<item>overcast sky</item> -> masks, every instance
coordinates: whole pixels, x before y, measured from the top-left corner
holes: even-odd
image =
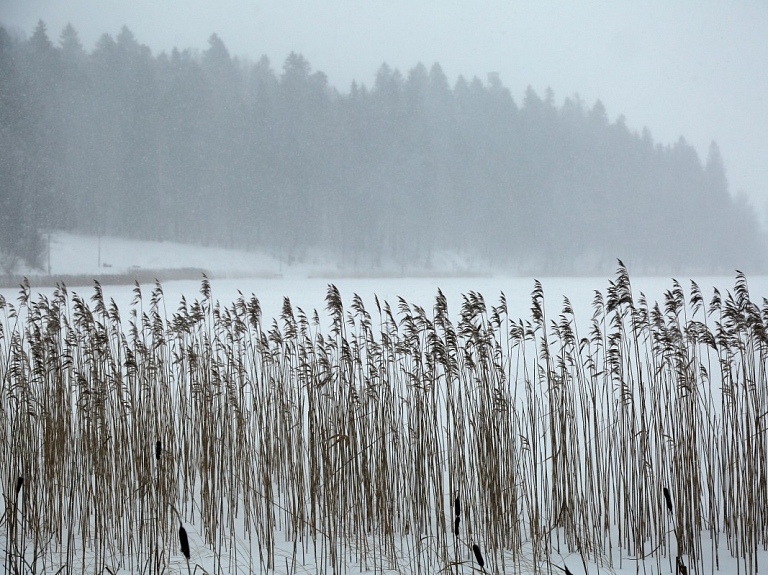
[[[578,93],[589,106],[600,98],[612,119],[623,114],[630,129],[649,128],[656,142],[673,143],[681,136],[695,146],[704,161],[712,139],[720,145],[732,192],[745,191],[764,217],[768,209],[768,0],[579,0],[482,1],[409,0],[0,0],[0,22],[30,34],[39,18],[47,24],[50,37],[56,41],[65,23],[72,23],[89,51],[103,32],[116,35],[124,24],[155,53],[175,47],[206,49],[210,33],[217,32],[233,55],[256,59],[266,53],[278,72],[290,50],[303,53],[315,69],[326,73],[331,84],[345,93],[353,79],[369,86],[383,61],[405,73],[420,61],[428,66],[438,61],[452,82],[460,74],[485,80],[488,72],[497,72],[519,104],[527,84],[541,94],[551,86],[559,105],[565,97]]]

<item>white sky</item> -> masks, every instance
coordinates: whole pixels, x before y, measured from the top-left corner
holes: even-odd
[[[762,215],[768,210],[768,0],[506,0],[322,0],[0,0],[0,21],[30,34],[38,19],[43,19],[54,41],[66,23],[72,23],[89,51],[102,33],[117,34],[124,23],[155,53],[175,47],[205,49],[211,32],[219,34],[233,55],[256,59],[266,53],[277,71],[290,51],[302,52],[316,70],[326,72],[332,85],[345,92],[353,79],[371,86],[377,68],[385,61],[405,73],[420,60],[428,66],[438,61],[452,82],[460,74],[485,80],[488,72],[497,72],[519,104],[527,84],[542,95],[547,86],[553,89],[559,105],[566,96],[578,93],[589,106],[601,98],[612,120],[623,113],[630,128],[640,130],[647,125],[656,141],[670,144],[683,135],[705,161],[710,141],[717,141],[724,157],[732,192],[746,191]]]

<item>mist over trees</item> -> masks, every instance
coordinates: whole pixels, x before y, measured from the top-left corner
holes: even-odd
[[[338,91],[302,55],[291,53],[277,70],[265,56],[255,63],[232,57],[221,38],[212,34],[206,51],[176,50],[155,55],[125,27],[114,37],[105,33],[88,53],[71,25],[53,42],[41,21],[28,39],[16,39],[0,27],[0,249],[6,270],[22,260],[39,265],[46,250],[40,234],[55,229],[270,250],[284,258],[299,259],[315,248],[334,254],[343,264],[428,266],[435,251],[448,250],[506,269],[542,273],[586,273],[613,268],[616,257],[643,272],[763,270],[765,239],[749,206],[730,197],[722,158],[714,142],[704,162],[682,138],[673,145],[656,144],[648,131],[634,132],[621,118],[611,123],[601,102],[590,105],[573,96],[558,107],[550,90],[542,96],[529,87],[519,104],[494,74],[483,80],[461,78],[451,87],[439,64],[417,65],[405,74],[382,64],[371,87],[353,83],[346,94]]]

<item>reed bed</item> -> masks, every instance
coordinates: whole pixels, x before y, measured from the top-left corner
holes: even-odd
[[[760,553],[768,544],[768,485],[766,465],[768,398],[766,371],[768,302],[752,303],[744,275],[738,273],[732,290],[706,297],[694,282],[687,295],[676,281],[658,304],[635,296],[623,264],[604,292],[595,291],[592,320],[578,324],[567,298],[556,316],[546,309],[542,285],[534,284],[529,318],[510,318],[503,293],[492,306],[478,293],[464,294],[458,316],[450,317],[447,299],[439,292],[430,311],[399,299],[395,306],[375,300],[370,312],[356,295],[346,311],[337,288],[329,285],[324,312],[306,313],[285,300],[280,317],[264,321],[257,297],[242,296],[228,306],[215,301],[205,278],[195,301],[182,300],[169,312],[159,282],[146,294],[137,284],[129,311],[105,300],[98,283],[88,301],[60,284],[51,297],[33,296],[25,283],[16,302],[0,300],[0,447],[3,468],[0,528],[4,573],[79,572],[322,573],[551,572],[628,569],[672,572],[683,562],[691,573],[714,572],[726,557],[744,573],[757,573]]]

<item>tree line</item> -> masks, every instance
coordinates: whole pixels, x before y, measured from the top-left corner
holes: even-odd
[[[115,36],[103,34],[89,53],[70,24],[54,43],[41,20],[28,39],[15,37],[0,27],[0,246],[7,269],[20,260],[40,265],[45,249],[41,234],[52,229],[271,250],[285,258],[300,259],[315,248],[334,254],[343,264],[428,266],[435,252],[446,249],[503,268],[552,273],[579,273],[612,267],[617,257],[643,271],[763,269],[764,236],[749,206],[731,198],[720,152],[714,142],[704,163],[684,138],[671,145],[656,144],[648,130],[632,131],[622,117],[611,123],[601,101],[588,105],[575,95],[558,106],[550,89],[542,97],[529,87],[518,104],[496,75],[450,83],[439,64],[417,65],[405,74],[382,64],[371,87],[355,83],[342,94],[300,54],[291,53],[277,72],[266,56],[255,62],[231,56],[222,39],[213,33],[206,51],[178,50],[154,54],[125,27]]]

